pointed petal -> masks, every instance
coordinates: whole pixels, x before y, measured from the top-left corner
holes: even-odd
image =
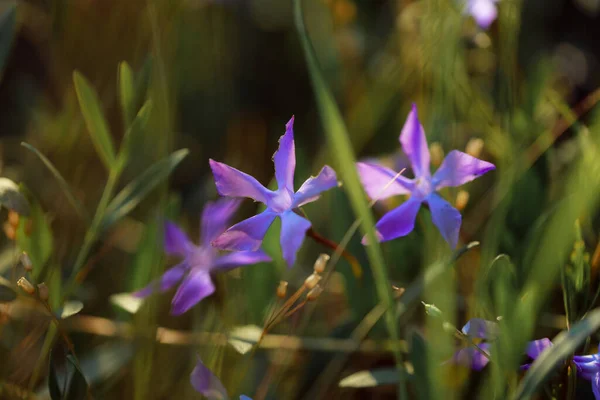
[[[271,262],[271,257],[267,255],[264,251],[260,250],[258,251],[242,251],[229,253],[217,258],[213,265],[214,268],[223,269],[234,268],[236,267],[254,264],[262,262]]]
[[[279,141],[279,147],[273,158],[275,166],[275,174],[279,189],[287,188],[292,194],[294,190],[294,175],[296,162],[295,153],[294,135],[293,130],[294,117],[292,117],[286,125],[286,131]]]
[[[400,141],[404,152],[410,160],[415,177],[430,177],[430,156],[424,130],[418,119],[417,109],[414,103],[401,132]]]
[[[462,331],[464,334],[473,338],[478,338],[482,339],[493,340],[497,338],[499,334],[499,326],[496,322],[483,319],[479,318],[472,318],[463,326]]]
[[[493,0],[469,0],[468,13],[473,16],[478,26],[483,29],[487,29],[493,22],[497,17],[497,9],[495,4]]]
[[[239,207],[241,201],[237,199],[223,198],[213,202],[208,202],[203,209],[201,220],[201,242],[204,244],[208,244],[225,231],[229,224],[229,222]]]
[[[495,169],[494,165],[488,162],[481,160],[459,151],[453,149],[446,157],[439,168],[434,175],[432,181],[436,191],[446,186],[455,187],[471,181],[488,172]]]
[[[426,201],[430,209],[433,223],[438,229],[443,237],[449,244],[452,249],[455,249],[458,243],[460,229],[462,218],[459,211],[437,194],[433,193],[426,198]]]
[[[240,395],[240,400],[252,400],[251,398],[245,395]]]
[[[304,182],[304,183],[294,195],[294,201],[292,207],[299,207],[310,202],[317,200],[322,192],[330,189],[336,187],[338,183],[335,171],[329,166],[325,165],[316,177],[311,177]]]
[[[600,371],[594,375],[592,382],[592,390],[596,400],[600,400]]]
[[[528,347],[527,345],[526,353],[530,358],[535,359],[547,348],[552,346],[552,342],[547,338],[541,339],[529,342]]]
[[[292,211],[287,211],[281,215],[281,221],[282,221],[280,242],[284,260],[290,268],[295,264],[297,252],[304,240],[307,231],[311,225],[310,221],[298,215]]]
[[[192,250],[194,246],[187,237],[186,233],[181,230],[177,225],[170,221],[166,221],[164,228],[164,249],[166,254],[173,255],[178,255],[184,257],[188,251]]]
[[[473,347],[469,347],[460,350],[455,353],[453,360],[457,363],[471,368],[476,371],[480,371],[489,363],[489,359],[484,355],[477,349]],[[480,343],[479,348],[489,353],[490,345],[487,343]]]
[[[266,211],[247,219],[231,227],[212,242],[212,245],[223,250],[254,251],[258,250],[267,231],[277,214],[267,209]]]
[[[162,291],[166,291],[170,289],[180,282],[189,268],[188,264],[185,262],[176,265],[166,271],[160,278],[155,281],[151,282],[148,286],[132,294],[136,297],[143,298],[147,297],[152,294],[158,290]]]
[[[209,399],[214,400],[224,400],[228,398],[226,390],[220,380],[204,365],[199,358],[198,361],[190,376],[190,381],[195,390]]]
[[[421,205],[421,200],[416,199],[411,197],[401,205],[387,213],[379,220],[375,226],[377,235],[380,241],[388,241],[408,234],[414,229],[415,219]],[[366,244],[366,236],[363,240],[363,244]]]
[[[404,194],[410,194],[411,189],[414,185],[411,180],[402,176],[396,177],[397,173],[390,169],[383,166],[372,163],[362,162],[356,164],[361,181],[366,193],[371,199],[378,200],[382,200],[392,196]]]
[[[253,177],[225,164],[210,159],[209,161],[213,174],[218,193],[222,196],[239,197],[247,197],[263,203],[266,203],[272,192],[267,189],[262,185]]]
[[[216,290],[208,272],[204,270],[200,270],[196,271],[192,270],[179,287],[172,301],[172,308],[171,313],[174,315],[180,315],[184,313],[199,302],[204,298],[212,294]]]

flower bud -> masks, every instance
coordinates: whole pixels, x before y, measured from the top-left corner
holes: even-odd
[[[440,309],[436,307],[436,306],[432,304],[428,304],[424,302],[421,303],[424,305],[426,314],[430,316],[435,318],[439,318],[443,315]]]
[[[47,301],[49,297],[49,289],[45,283],[43,282],[37,285],[38,291],[39,296],[42,301]]]
[[[279,285],[277,289],[276,294],[278,298],[283,299],[286,297],[287,292],[288,282],[284,281],[280,281]]]
[[[31,272],[33,268],[32,262],[30,258],[26,252],[23,252],[21,255],[20,260],[24,268],[27,272]]]
[[[438,142],[433,142],[430,146],[430,156],[431,162],[434,166],[438,167],[442,162],[444,158],[444,152],[440,143]]]
[[[468,141],[468,142],[465,149],[465,152],[470,155],[476,158],[479,158],[481,154],[483,149],[484,143],[483,139],[479,138],[473,138]]]
[[[9,224],[15,228],[15,230],[18,226],[19,222],[19,214],[13,210],[9,210],[8,213],[8,220]]]
[[[457,194],[455,203],[456,209],[460,211],[464,210],[469,200],[469,194],[468,192],[464,190],[460,190]]]
[[[35,293],[35,289],[33,285],[24,277],[21,277],[17,282],[17,286],[21,288],[24,291],[29,294],[33,294]]]
[[[317,299],[323,291],[323,288],[319,285],[317,284],[316,286],[309,291],[306,297],[307,301],[313,301]]]
[[[327,254],[324,253],[319,256],[315,262],[314,267],[314,272],[318,274],[320,274],[324,272],[326,265],[330,258],[331,257]]]
[[[309,290],[311,290],[316,287],[318,283],[321,279],[321,276],[315,273],[314,273],[307,277],[304,283],[304,286]]]

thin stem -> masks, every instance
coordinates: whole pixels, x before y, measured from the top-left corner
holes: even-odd
[[[354,256],[345,249],[335,242],[331,240],[326,238],[319,234],[311,227],[306,233],[306,236],[310,237],[315,241],[335,251],[340,251],[342,256],[350,263],[353,272],[356,278],[361,279],[363,272],[359,262]]]

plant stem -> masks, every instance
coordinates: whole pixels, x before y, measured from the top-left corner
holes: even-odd
[[[362,276],[362,269],[359,262],[353,255],[343,248],[340,247],[340,245],[333,241],[324,237],[316,232],[313,228],[309,228],[305,235],[311,238],[315,241],[335,251],[341,251],[341,255],[350,263],[352,270],[356,278],[360,279]]]

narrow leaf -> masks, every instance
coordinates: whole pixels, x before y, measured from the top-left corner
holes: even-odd
[[[16,9],[15,5],[10,5],[6,11],[0,17],[0,71],[4,71],[5,64],[11,49],[13,41],[16,24]]]
[[[106,216],[102,224],[102,230],[106,229],[133,210],[148,194],[151,190],[164,181],[188,153],[188,149],[182,149],[173,153],[168,157],[157,162],[124,188],[111,202],[107,208],[106,212]]]
[[[73,373],[69,385],[68,396],[67,394],[66,400],[79,400],[87,398],[88,390],[88,385],[84,375],[80,368],[79,369],[78,363],[72,354],[68,354],[66,358],[69,365],[73,370]]]
[[[115,305],[131,314],[135,314],[144,303],[144,299],[136,297],[129,293],[120,293],[118,294],[111,295],[109,299],[112,304]]]
[[[20,219],[16,237],[16,242],[19,249],[26,252],[31,260],[33,268],[33,275],[34,280],[42,270],[53,252],[53,235],[44,212],[38,203],[32,200],[31,207],[31,211],[29,217]]]
[[[107,123],[105,119],[96,93],[84,76],[75,70],[73,78],[81,110],[93,143],[99,156],[109,171],[113,167],[115,160],[115,153],[113,141]]]
[[[126,126],[129,126],[132,122],[134,114],[134,107],[135,87],[133,73],[130,66],[127,62],[121,62],[119,65],[119,91],[121,108]]]
[[[70,186],[61,174],[46,156],[45,156],[36,148],[28,143],[22,142],[21,145],[35,154],[44,164],[48,169],[54,176],[66,197],[69,202],[73,207],[79,216],[84,220],[89,222],[89,217],[83,206],[75,196]]]
[[[600,307],[588,313],[587,317],[572,326],[570,330],[565,330],[560,333],[552,340],[553,346],[546,349],[533,363],[523,379],[513,397],[515,399],[526,399],[531,398],[560,363],[565,361],[586,339],[600,328]]]
[[[65,319],[77,314],[78,313],[82,310],[84,306],[82,302],[74,300],[75,301],[67,301],[64,305],[62,309],[57,313],[59,318],[61,319]]]
[[[12,210],[23,216],[28,216],[30,213],[30,206],[27,200],[20,190],[18,185],[8,178],[0,177],[0,205]]]
[[[431,398],[429,389],[430,385],[429,376],[429,371],[427,363],[428,356],[427,351],[427,343],[422,335],[418,331],[414,330],[410,337],[410,359],[414,368],[415,386],[419,399],[427,400]]]
[[[396,369],[392,368],[380,368],[382,369],[365,370],[355,373],[343,379],[339,383],[339,387],[363,388],[387,385],[398,384],[398,373]]]

